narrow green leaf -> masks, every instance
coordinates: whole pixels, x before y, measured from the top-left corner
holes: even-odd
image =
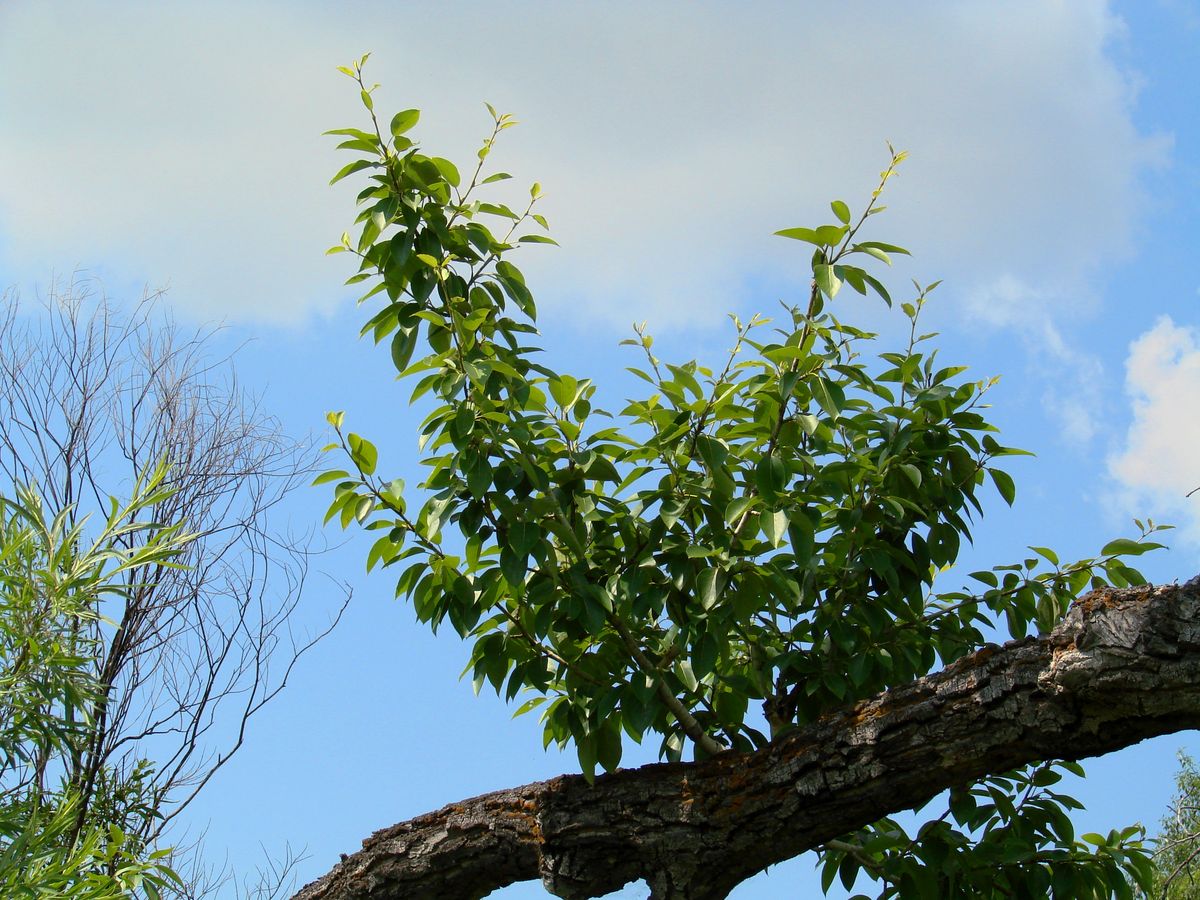
[[[786,229],[775,232],[776,236],[781,236],[810,243],[820,247],[829,247],[837,245],[845,234],[847,229],[843,226],[822,226],[816,229],[812,229],[801,227]]]
[[[892,261],[889,256],[881,250],[873,247],[866,247],[862,245],[855,245],[850,249],[854,252],[860,252],[865,253],[873,257],[890,266]]]
[[[906,255],[911,255],[908,250],[895,245],[877,241],[866,241],[856,245],[858,247],[875,249],[890,253]],[[931,290],[939,283],[937,282],[927,288],[926,291]]]
[[[708,610],[714,607],[718,599],[719,570],[715,568],[706,568],[701,571],[697,577],[697,597],[703,609]]]
[[[372,160],[359,159],[352,162],[343,167],[329,182],[331,186],[349,175],[367,168],[378,166],[379,164]]]
[[[330,470],[319,475],[312,481],[312,486],[316,486],[333,481],[345,479],[349,477],[349,473],[342,470]]]
[[[806,242],[819,246],[824,246],[822,242],[818,239],[816,232],[812,229],[801,227],[796,227],[782,230],[775,232],[775,235]]]

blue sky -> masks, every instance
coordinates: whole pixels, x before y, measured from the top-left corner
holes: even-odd
[[[1014,510],[994,502],[964,568],[1019,559],[1026,544],[1054,545],[1066,556],[1088,556],[1140,516],[1177,524],[1170,550],[1145,561],[1153,580],[1186,579],[1200,571],[1200,496],[1183,497],[1200,482],[1200,127],[1200,7],[1194,2],[959,2],[808,4],[458,3],[446,11],[419,4],[204,3],[7,2],[0,7],[0,282],[30,296],[78,266],[119,302],[164,285],[180,318],[227,323],[223,340],[240,345],[239,372],[295,435],[321,434],[326,409],[342,409],[398,475],[413,472],[415,422],[385,354],[355,339],[362,316],[343,287],[344,259],[321,254],[351,222],[353,188],[325,186],[339,162],[323,129],[359,124],[356,94],[334,68],[370,49],[379,105],[422,108],[421,140],[440,156],[469,159],[488,126],[484,100],[519,117],[496,153],[517,184],[543,183],[544,208],[562,248],[537,248],[522,262],[543,311],[544,344],[557,364],[623,393],[621,340],[634,320],[648,320],[665,358],[715,357],[727,344],[723,313],[767,311],[802,292],[807,256],[771,231],[824,220],[829,199],[861,203],[886,161],[885,140],[911,151],[872,235],[914,251],[891,284],[945,279],[930,312],[942,333],[942,357],[1003,378],[991,398],[1007,441],[1038,453],[1013,467],[1020,489]],[[354,534],[323,560],[330,579],[351,584],[356,595],[344,625],[307,660],[287,693],[257,720],[247,746],[191,811],[213,855],[248,867],[286,842],[309,851],[301,880],[316,877],[372,830],[461,798],[573,769],[573,754],[542,753],[538,725],[456,679],[467,654],[451,635],[428,636],[393,595],[387,574],[363,575],[367,537]],[[1170,794],[1175,748],[1198,744],[1184,733],[1093,762],[1080,788],[1090,827],[1157,821]],[[741,887],[735,897],[803,897],[814,885],[802,859]],[[279,525],[303,527],[323,512],[324,493],[299,495]],[[325,621],[337,593],[316,577],[304,610],[310,624]],[[860,315],[887,334],[897,324],[865,306]],[[502,892],[512,898],[542,895],[528,884]]]

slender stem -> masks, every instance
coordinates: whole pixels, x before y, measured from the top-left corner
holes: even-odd
[[[716,755],[729,749],[709,735],[673,692],[666,685],[663,672],[646,654],[618,616],[610,614],[607,619],[620,636],[631,655],[645,674],[654,681],[656,691],[660,699],[675,717],[688,737],[710,754]]]

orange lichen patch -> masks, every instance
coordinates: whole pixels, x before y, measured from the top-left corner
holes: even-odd
[[[544,844],[544,836],[540,826],[540,822],[538,818],[539,808],[539,804],[532,800],[523,800],[519,805],[528,822],[529,832],[534,841],[539,845]]]
[[[867,723],[884,716],[892,707],[877,700],[867,700],[857,704],[846,712],[846,721],[852,728]]]
[[[686,778],[680,782],[680,807],[684,817],[690,812],[694,804],[699,803],[701,821],[722,821],[737,817],[746,801],[753,796],[755,787],[761,782],[761,772],[756,772],[754,766],[743,765],[727,768],[717,779],[705,779],[699,790],[695,790]]]
[[[496,818],[513,823],[514,831],[523,836],[528,834],[535,843],[542,844],[544,841],[538,818],[541,806],[535,799],[523,798],[514,800],[509,798],[498,799],[486,804],[489,813]]]
[[[1118,590],[1110,587],[1097,588],[1075,601],[1074,605],[1082,610],[1085,614],[1089,614],[1099,609],[1109,609],[1117,606],[1124,602],[1144,602],[1151,598],[1156,588],[1150,585],[1144,585],[1139,587]]]
[[[517,830],[522,834],[528,834],[536,844],[544,844],[544,837],[535,810],[530,810],[510,808],[502,811],[503,819],[514,820],[520,824]]]
[[[715,804],[709,815],[710,821],[717,823],[732,818],[740,817],[742,807],[747,799],[744,793],[738,792],[726,797],[722,800]]]

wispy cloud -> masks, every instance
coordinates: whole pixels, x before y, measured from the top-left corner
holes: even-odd
[[[1031,285],[1012,275],[1003,275],[988,284],[981,285],[968,294],[967,305],[972,322],[992,328],[1001,328],[1015,332],[1023,342],[1033,366],[1045,374],[1047,387],[1042,396],[1042,403],[1048,418],[1056,423],[1061,436],[1073,444],[1087,444],[1095,435],[1106,406],[1103,388],[1104,367],[1098,357],[1081,349],[1065,337],[1055,317],[1055,310],[1070,306],[1079,295]]]
[[[0,229],[3,265],[22,278],[78,264],[101,266],[125,280],[172,281],[175,299],[202,314],[295,323],[338,302],[341,268],[319,255],[349,221],[349,194],[323,187],[337,161],[319,131],[355,120],[354,95],[331,68],[372,47],[384,103],[425,107],[424,136],[442,155],[468,156],[487,125],[482,100],[517,113],[524,123],[500,149],[504,168],[547,187],[546,211],[564,248],[530,255],[528,267],[546,302],[590,320],[714,321],[735,302],[747,282],[801,277],[807,259],[798,245],[768,237],[771,231],[822,217],[830,198],[863,199],[883,161],[885,139],[913,151],[878,233],[911,244],[923,273],[983,286],[1012,271],[1028,284],[1079,276],[1129,249],[1142,203],[1138,176],[1165,153],[1162,140],[1140,133],[1130,119],[1134,85],[1105,52],[1120,25],[1102,2],[1013,2],[1000,17],[990,2],[909,5],[757,3],[732,9],[721,3],[464,3],[439,7],[435,26],[417,26],[411,6],[367,2],[348,9],[296,3],[214,3],[201,4],[9,2],[0,13],[0,146]]]

